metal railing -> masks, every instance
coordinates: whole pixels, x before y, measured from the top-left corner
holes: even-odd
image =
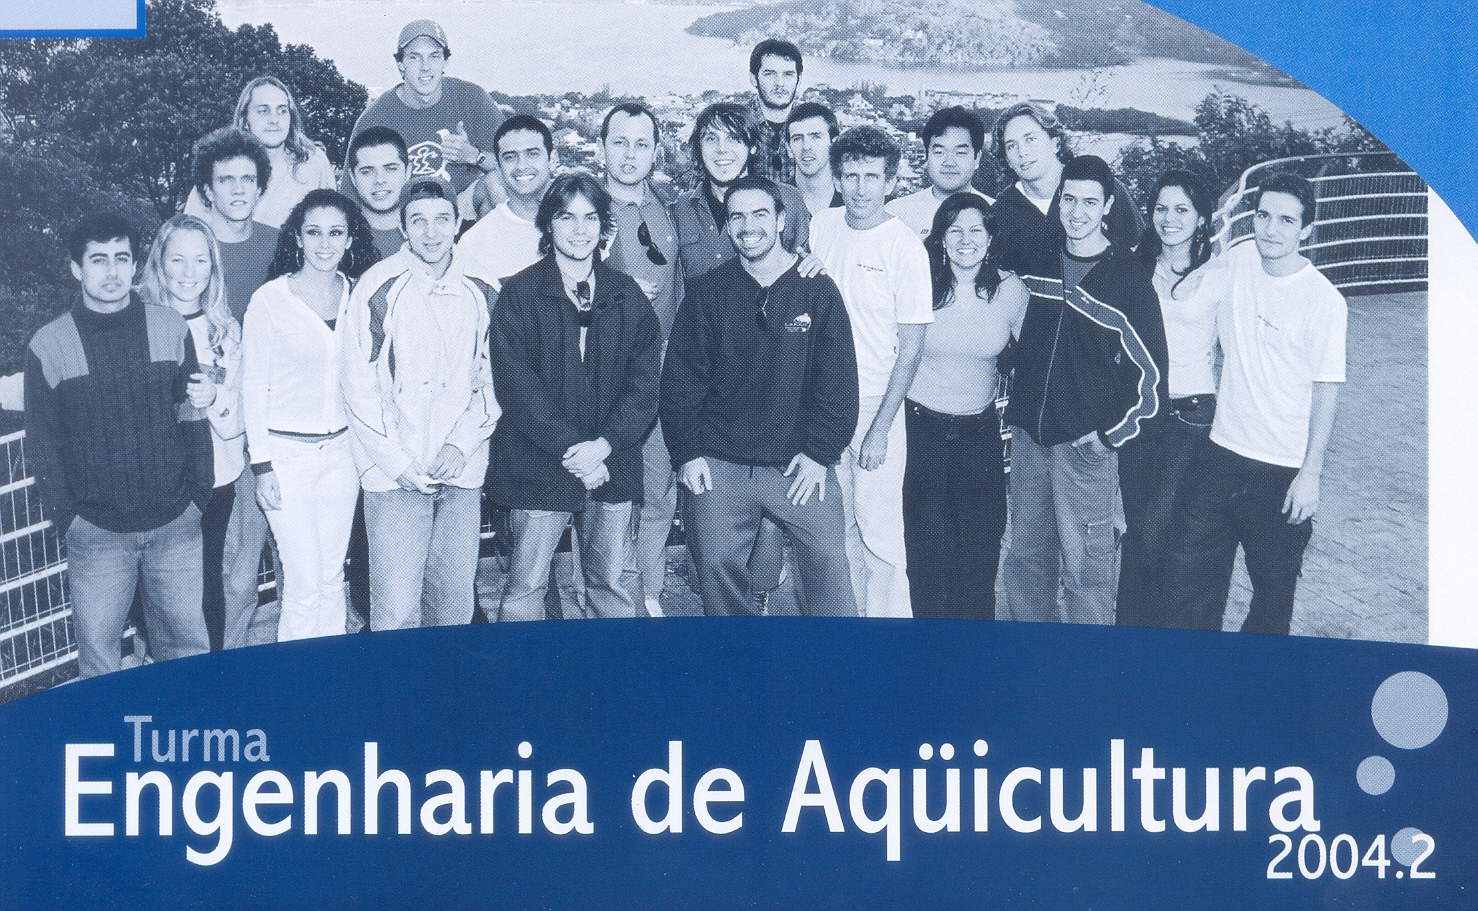
[[[1256,165],[1244,172],[1235,187],[1226,195],[1214,218],[1219,249],[1225,250],[1252,239],[1252,202],[1262,179],[1272,171],[1289,171],[1306,177],[1314,184],[1318,197],[1314,231],[1301,250],[1340,291],[1425,290],[1428,276],[1427,216],[1428,190],[1426,183],[1392,152],[1361,154],[1332,154],[1279,159]]]

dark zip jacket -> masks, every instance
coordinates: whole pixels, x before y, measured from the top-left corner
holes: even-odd
[[[566,294],[553,254],[505,281],[493,308],[490,346],[495,393],[504,413],[493,435],[486,492],[494,503],[511,508],[572,512],[582,510],[588,498],[611,503],[642,501],[642,441],[655,421],[660,379],[661,335],[658,319],[643,292],[631,278],[598,262],[594,268],[593,321],[587,332],[585,360],[580,359],[578,310]],[[587,495],[582,483],[562,466],[563,455],[570,445],[604,437],[613,449],[606,461],[611,480]]]
[[[801,451],[821,465],[836,465],[854,434],[858,420],[858,378],[852,333],[844,302],[830,277],[801,278],[793,267],[781,275],[764,294],[764,315],[760,317],[761,288],[735,258],[691,281],[676,318],[663,373],[661,411],[663,433],[675,469],[702,455],[744,465],[784,467]]]
[[[1134,438],[1165,409],[1168,400],[1167,351],[1161,312],[1149,271],[1135,256],[1111,246],[1076,288],[1064,289],[1061,247],[1039,257],[1021,275],[1031,294],[1014,358],[1013,385],[1006,413],[1007,423],[1028,433],[1041,446],[1072,442],[1095,430],[1106,445],[1115,450]]]
[[[1001,267],[1020,275],[1046,251],[1061,249],[1063,234],[1060,224],[1060,194],[1055,195],[1047,213],[1043,214],[1013,183],[995,202],[993,209],[997,222],[997,229],[993,244]],[[1115,180],[1114,201],[1104,220],[1106,235],[1113,245],[1126,252],[1137,246],[1144,229],[1144,222],[1128,190],[1121,181]]]

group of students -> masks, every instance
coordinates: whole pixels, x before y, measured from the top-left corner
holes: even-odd
[[[481,88],[443,75],[451,49],[439,24],[420,19],[402,29],[395,56],[404,81],[371,104],[353,130],[340,186],[286,86],[271,76],[247,84],[231,125],[197,142],[186,210],[161,226],[140,268],[137,230],[112,214],[85,217],[68,239],[82,301],[37,332],[28,345],[25,382],[28,453],[48,511],[66,537],[82,676],[120,667],[120,637],[140,581],[150,657],[162,659],[244,644],[258,615],[256,572],[270,529],[281,574],[276,639],[338,634],[364,623],[346,605],[345,558],[366,577],[369,629],[470,622],[475,614],[482,499],[505,516],[513,544],[500,599],[480,606],[488,621],[544,619],[554,550],[571,524],[581,611],[600,617],[660,616],[668,537],[678,500],[705,614],[758,614],[789,573],[803,614],[835,616],[995,618],[998,569],[1005,618],[1220,629],[1237,545],[1244,546],[1255,595],[1245,630],[1286,633],[1344,366],[1344,300],[1298,251],[1312,230],[1314,192],[1288,174],[1267,178],[1255,199],[1254,242],[1212,256],[1210,196],[1189,173],[1166,173],[1149,199],[1150,227],[1102,159],[1071,154],[1062,125],[1036,104],[1014,105],[988,130],[971,110],[940,109],[923,132],[929,187],[894,199],[901,147],[877,127],[841,128],[827,107],[798,100],[803,58],[792,43],[767,39],[750,56],[754,103],[717,102],[699,113],[690,140],[699,183],[673,200],[651,186],[661,123],[639,102],[613,106],[600,127],[606,174],[560,173],[550,127],[527,114],[502,119]],[[994,201],[970,187],[987,145],[1017,181]],[[1009,516],[1002,419],[1011,439]]]

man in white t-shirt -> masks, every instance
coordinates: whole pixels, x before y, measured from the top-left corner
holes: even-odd
[[[863,617],[912,617],[903,538],[902,489],[907,446],[900,407],[920,362],[927,324],[934,320],[928,256],[914,231],[885,210],[884,202],[895,186],[902,150],[887,134],[874,127],[857,127],[842,134],[831,147],[831,163],[843,196],[844,208],[820,210],[812,219],[809,245],[841,292],[851,324],[858,365],[860,402],[858,427],[837,468],[847,525],[846,543],[855,597]]]
[[[534,223],[536,213],[552,179],[553,170],[558,161],[549,127],[531,115],[516,115],[500,124],[493,141],[496,164],[507,199],[485,215],[463,234],[455,246],[459,265],[467,276],[481,279],[497,290],[503,279],[521,271],[539,260],[540,233]]]
[[[985,127],[977,115],[960,105],[938,109],[926,122],[922,136],[926,156],[924,166],[930,185],[911,194],[898,197],[887,204],[887,209],[915,231],[923,239],[928,237],[936,211],[945,198],[959,192],[973,192],[990,202],[989,198],[975,191],[971,185],[972,178],[979,165],[985,141]]]
[[[1231,250],[1229,288],[1218,312],[1218,328],[1224,359],[1213,430],[1193,469],[1194,487],[1178,517],[1168,594],[1174,627],[1221,630],[1238,543],[1243,547],[1254,596],[1242,632],[1289,633],[1296,585],[1320,497],[1320,478],[1335,419],[1338,390],[1345,377],[1346,304],[1339,292],[1298,250],[1312,233],[1316,197],[1310,182],[1293,174],[1274,174],[1262,182],[1255,206],[1253,244]]]

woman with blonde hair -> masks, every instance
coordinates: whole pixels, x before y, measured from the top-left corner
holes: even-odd
[[[275,76],[263,75],[250,80],[243,89],[236,104],[232,125],[256,138],[267,148],[271,165],[271,175],[252,217],[256,221],[274,228],[280,228],[291,209],[313,189],[333,189],[335,185],[334,171],[322,145],[310,139],[306,133],[304,119],[294,96],[285,84]],[[207,205],[197,189],[191,193],[184,210],[185,214],[203,216]]]
[[[245,470],[245,430],[242,405],[242,329],[228,310],[218,244],[205,221],[183,214],[166,221],[156,235],[141,275],[140,294],[147,302],[176,310],[187,320],[200,369],[186,389],[190,403],[206,412],[212,432],[214,488],[202,515],[205,617],[213,649],[244,645],[257,602],[257,572],[266,535],[266,520],[254,501],[253,488]]]

